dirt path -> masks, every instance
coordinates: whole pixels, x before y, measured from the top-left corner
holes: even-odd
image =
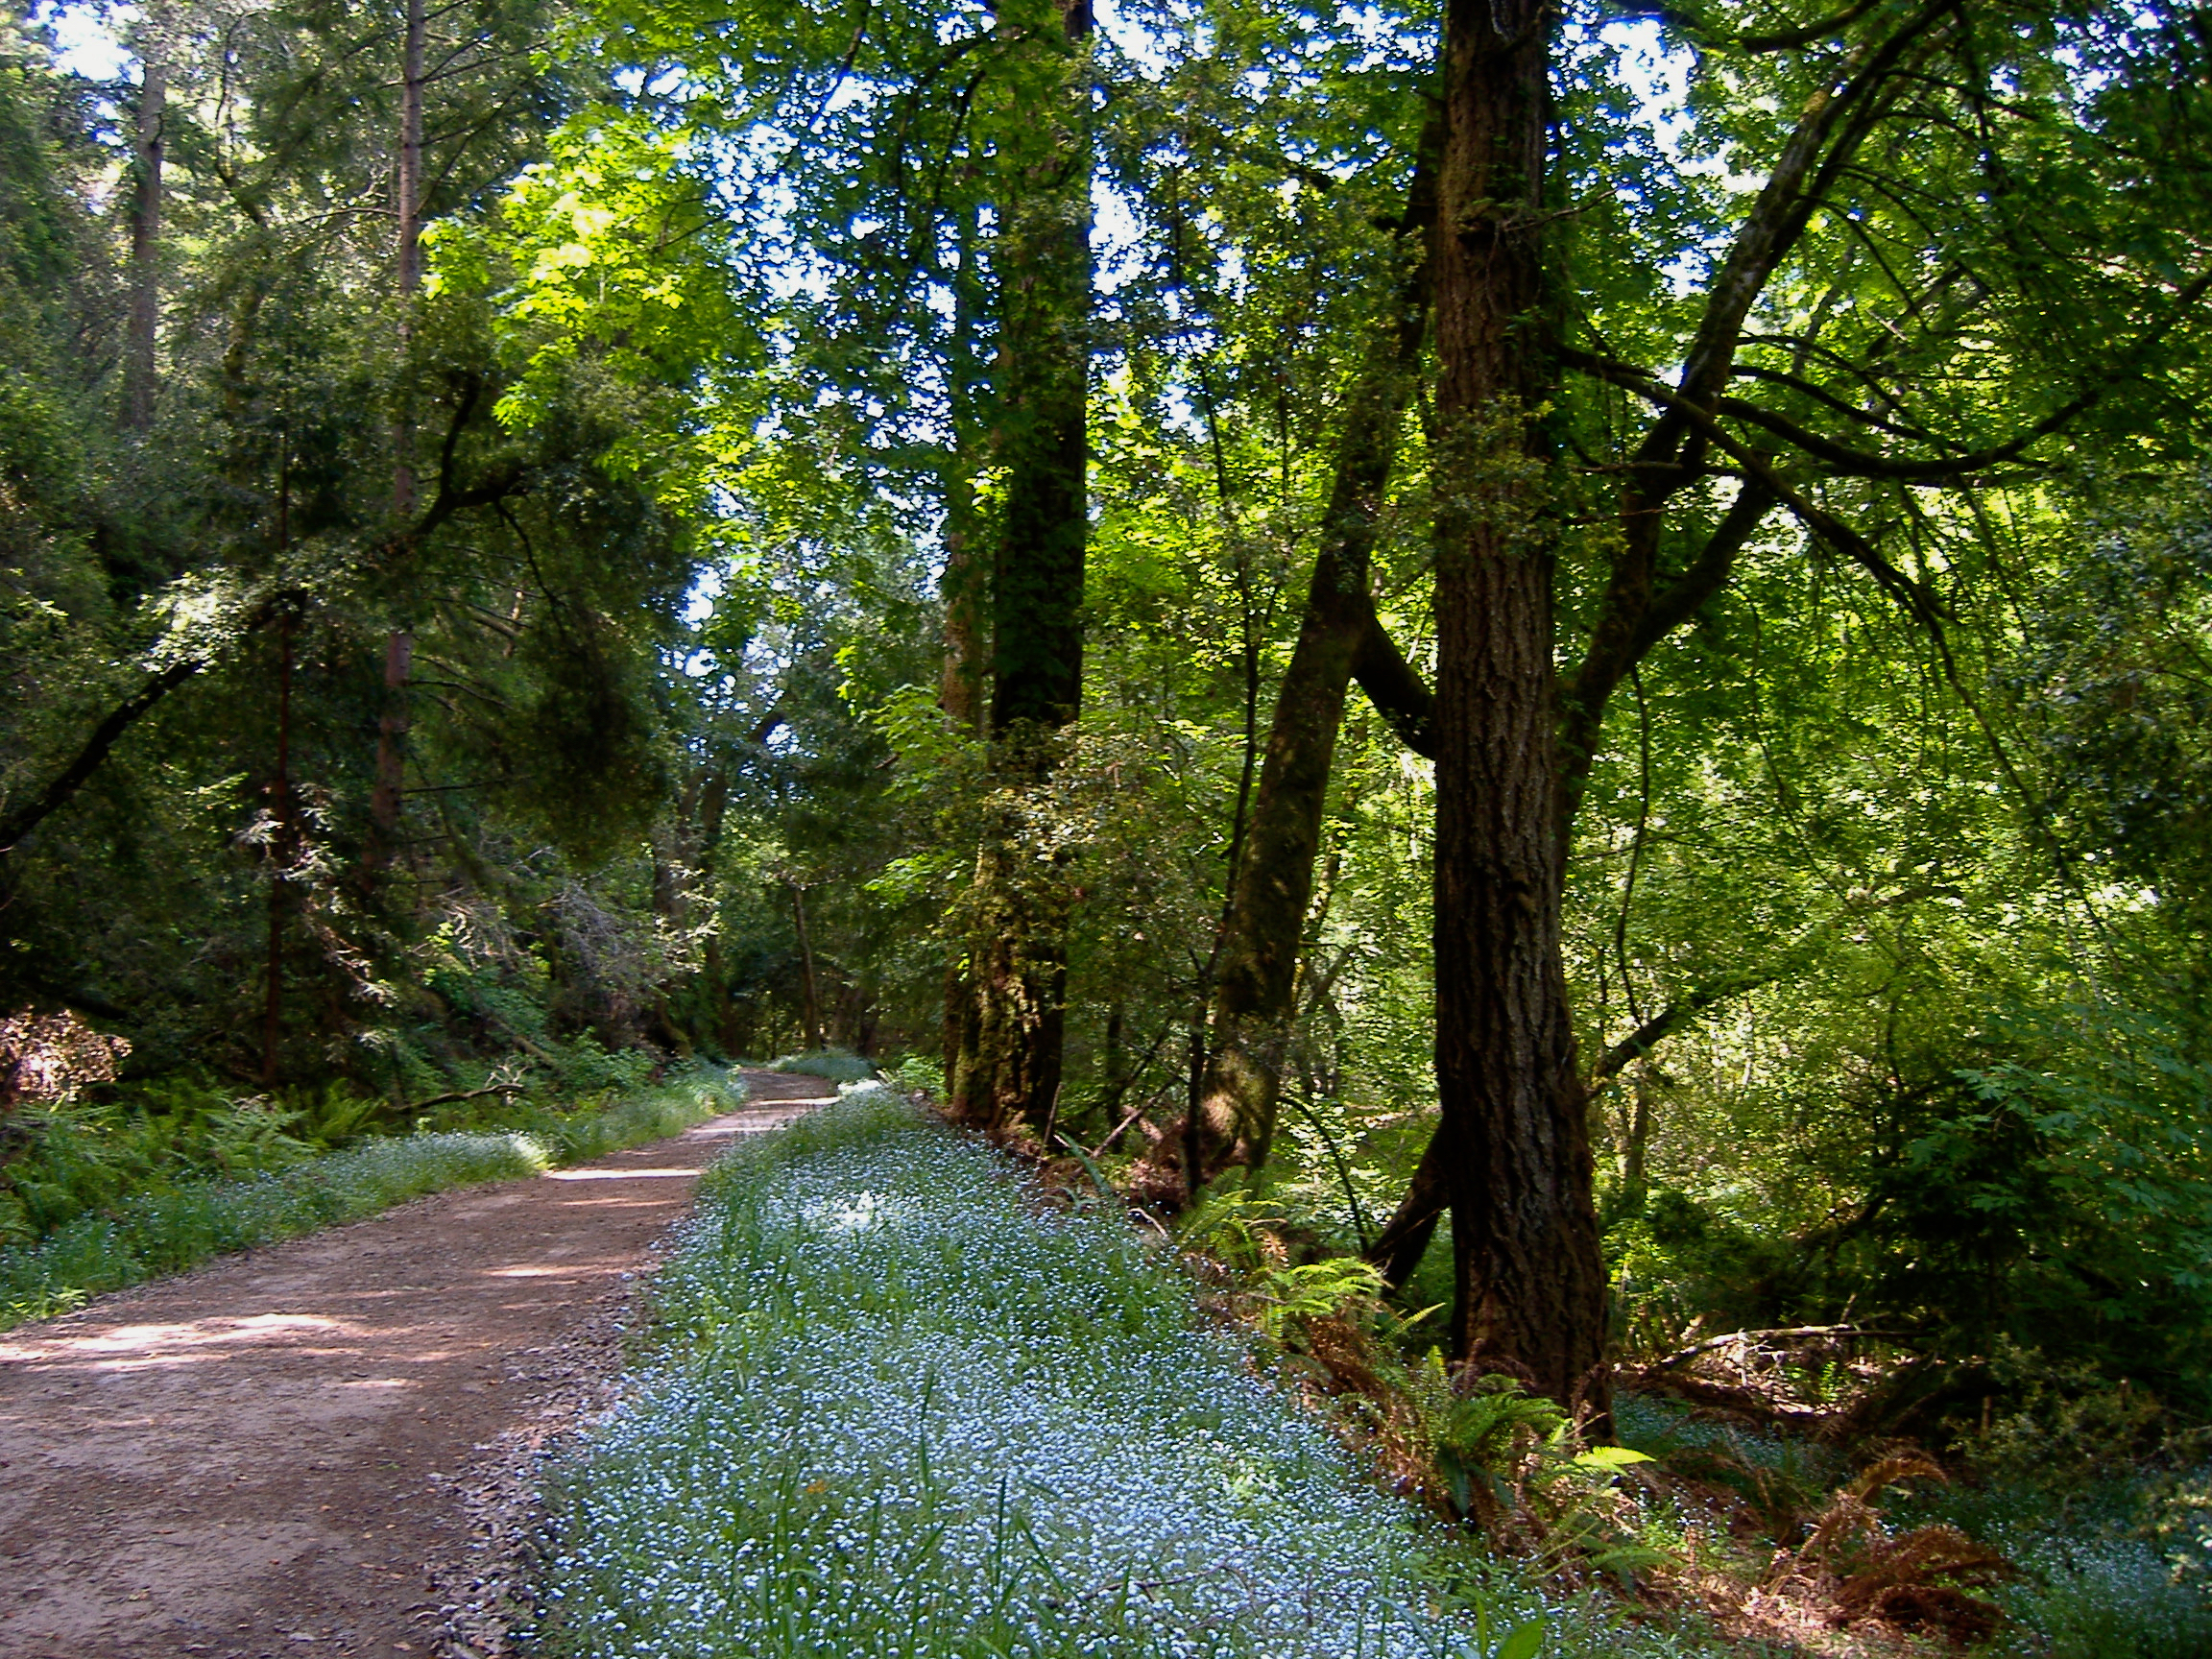
[[[526,1422],[567,1382],[565,1343],[620,1301],[654,1239],[685,1209],[696,1171],[736,1136],[775,1126],[833,1093],[817,1079],[751,1072],[752,1106],[677,1138],[533,1180],[447,1193],[101,1300],[75,1314],[0,1334],[0,1659],[136,1659],[139,1655],[430,1654],[440,1618],[424,1564],[455,1557],[462,1527],[450,1483],[475,1451]]]

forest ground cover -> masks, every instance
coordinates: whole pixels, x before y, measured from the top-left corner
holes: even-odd
[[[553,1484],[551,1565],[537,1591],[546,1651],[630,1659],[661,1654],[1484,1653],[1513,1629],[1545,1630],[1544,1652],[1935,1654],[1967,1643],[2020,1659],[2189,1659],[2212,1651],[2212,1608],[2201,1576],[2204,1470],[2145,1467],[2116,1479],[2110,1445],[2069,1460],[2067,1444],[2099,1437],[2098,1425],[2009,1426],[2027,1455],[1939,1464],[1909,1445],[1829,1440],[1645,1390],[1621,1397],[1621,1451],[1585,1446],[1549,1403],[1506,1389],[1455,1395],[1434,1359],[1386,1350],[1419,1329],[1373,1302],[1344,1258],[1287,1262],[1264,1199],[1229,1194],[1163,1234],[1131,1228],[1089,1170],[1055,1192],[874,1084],[799,1127],[738,1152],[709,1177],[702,1207],[655,1288],[658,1328],[625,1410]]]
[[[881,1086],[863,1086],[780,1136],[734,1150],[702,1184],[701,1206],[655,1286],[659,1334],[631,1403],[555,1485],[542,1639],[549,1651],[596,1655],[1531,1655],[1547,1624],[1560,1640],[1618,1652],[1671,1650],[1667,1640],[1603,1632],[1587,1603],[1536,1592],[1455,1544],[1418,1509],[1379,1490],[1336,1441],[1221,1328],[1202,1325],[1194,1283],[1155,1262],[1118,1206],[1057,1210],[1001,1156],[945,1128]]]
[[[1696,1608],[1754,1650],[1770,1643],[1788,1651],[1979,1651],[2010,1659],[2191,1659],[2212,1652],[2212,1605],[2203,1575],[2205,1493],[2212,1490],[2212,1467],[2160,1458],[2128,1468],[2110,1442],[2088,1464],[2068,1460],[2055,1432],[2025,1455],[1980,1455],[1939,1462],[1910,1444],[1845,1442],[1757,1425],[1660,1395],[1624,1395],[1620,1424],[1623,1442],[1652,1456],[1655,1479],[1644,1484],[1642,1534],[1663,1547],[1647,1582],[1656,1603]]]
[[[1216,1311],[1256,1331],[1283,1375],[1400,1489],[1415,1494],[1484,1550],[1546,1579],[1617,1596],[1632,1616],[1729,1653],[1865,1655],[1977,1650],[2012,1659],[2199,1659],[2212,1651],[2212,1434],[2151,1392],[2001,1345],[1988,1363],[2009,1409],[1921,1438],[1880,1429],[1879,1411],[1922,1367],[1906,1352],[1880,1353],[1834,1328],[1726,1333],[1621,1364],[1612,1428],[1620,1451],[1591,1441],[1565,1410],[1502,1378],[1453,1380],[1432,1345],[1448,1237],[1399,1298],[1373,1297],[1373,1272],[1297,1182],[1227,1187],[1175,1223],[1174,1236]],[[1050,1166],[1077,1184],[1096,1172],[1083,1160]]]
[[[436,1194],[360,1221],[226,1257],[0,1337],[0,1553],[11,1565],[0,1611],[0,1650],[13,1659],[175,1659],[180,1652],[252,1658],[276,1650],[399,1655],[436,1650],[442,1623],[467,1597],[484,1559],[466,1537],[487,1447],[527,1446],[566,1429],[617,1372],[632,1294],[652,1264],[650,1246],[688,1201],[692,1175],[733,1138],[783,1123],[827,1092],[811,1080],[754,1076],[754,1104],[676,1137],[534,1178]]]
[[[344,1149],[316,1154],[312,1144],[282,1135],[283,1116],[263,1111],[251,1142],[260,1167],[236,1175],[202,1172],[190,1164],[118,1170],[93,1157],[106,1126],[52,1118],[11,1185],[43,1194],[68,1218],[29,1242],[0,1252],[0,1329],[66,1311],[96,1294],[187,1268],[219,1254],[272,1242],[451,1188],[527,1176],[673,1135],[743,1104],[745,1091],[718,1069],[701,1066],[609,1101],[603,1098],[563,1109],[542,1099],[524,1100],[486,1113],[497,1125],[466,1130],[423,1128],[403,1136],[366,1136]]]

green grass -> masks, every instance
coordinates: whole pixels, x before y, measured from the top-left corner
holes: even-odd
[[[1535,1589],[1378,1486],[1354,1456],[1257,1367],[1248,1343],[1201,1320],[1191,1281],[1151,1252],[1115,1207],[1067,1214],[1040,1203],[1014,1165],[878,1088],[861,1088],[781,1134],[738,1146],[709,1172],[681,1245],[654,1285],[660,1322],[629,1404],[550,1484],[552,1529],[534,1651],[609,1659],[1531,1659],[1535,1653],[1677,1654],[1683,1643],[1607,1624],[1599,1611]]]
[[[778,1072],[809,1075],[842,1083],[857,1083],[874,1079],[878,1073],[872,1062],[846,1050],[831,1048],[785,1056],[769,1063],[765,1070]]]
[[[743,1093],[716,1072],[704,1070],[648,1088],[607,1108],[566,1115],[541,1105],[516,1107],[502,1115],[512,1120],[492,1132],[435,1131],[366,1140],[347,1149],[242,1177],[193,1176],[151,1185],[63,1223],[35,1243],[0,1251],[0,1329],[70,1310],[93,1295],[186,1269],[220,1254],[263,1244],[362,1216],[427,1193],[478,1183],[521,1177],[673,1134],[738,1104]]]

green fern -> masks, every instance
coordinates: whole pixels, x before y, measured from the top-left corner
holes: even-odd
[[[1380,1296],[1386,1286],[1379,1270],[1359,1258],[1333,1258],[1316,1262],[1263,1271],[1254,1287],[1262,1302],[1258,1323],[1270,1339],[1281,1340],[1289,1321],[1299,1318],[1328,1318],[1341,1311],[1346,1305],[1359,1299]]]
[[[1285,1218],[1280,1209],[1245,1189],[1232,1186],[1211,1189],[1177,1220],[1172,1233],[1177,1243],[1187,1251],[1207,1253],[1246,1273],[1259,1271],[1267,1262],[1265,1229],[1281,1224]]]
[[[1494,1377],[1480,1379],[1474,1391],[1449,1400],[1431,1425],[1436,1466],[1460,1514],[1473,1513],[1477,1491],[1503,1506],[1510,1503],[1512,1481],[1531,1449],[1559,1445],[1572,1426],[1567,1413],[1551,1399],[1528,1394],[1512,1379]],[[1442,1360],[1431,1351],[1431,1363],[1440,1373]]]

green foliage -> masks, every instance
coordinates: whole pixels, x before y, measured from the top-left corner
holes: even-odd
[[[91,1007],[132,1038],[139,1078],[190,1069],[374,1094],[439,1094],[519,1044],[552,1056],[587,1033],[609,1050],[631,1048],[696,940],[653,908],[648,841],[667,791],[678,667],[662,655],[695,565],[675,512],[695,511],[702,483],[651,437],[689,419],[700,357],[662,336],[716,316],[716,246],[681,181],[635,177],[653,146],[589,162],[560,124],[568,111],[611,144],[623,127],[537,52],[560,9],[526,0],[474,0],[433,16],[426,199],[431,279],[397,330],[390,242],[397,38],[385,16],[286,4],[219,21],[185,9],[163,25],[169,73],[155,432],[114,429],[130,214],[108,211],[111,102],[55,67],[40,34],[7,28],[0,139],[12,155],[0,205],[0,357],[7,365],[0,636],[11,690],[0,725],[0,815],[35,810],[54,786],[63,798],[28,830],[10,821],[0,1007]],[[427,988],[455,911],[470,912],[479,994],[450,1020]],[[378,745],[402,752],[397,824],[373,823]],[[185,670],[103,750],[89,738],[170,669]],[[400,439],[413,453],[416,506],[395,516]],[[403,686],[385,686],[387,649],[404,639],[414,654]],[[637,1081],[628,1063],[570,1078],[587,1089]],[[617,175],[636,184],[627,207],[590,206],[576,189],[611,196]],[[273,1041],[262,1021],[273,948],[280,996]],[[595,886],[613,901],[589,917],[573,893]],[[397,851],[406,893],[375,873]]]
[[[1259,1302],[1258,1328],[1269,1339],[1282,1340],[1294,1321],[1326,1319],[1339,1315],[1349,1305],[1372,1301],[1384,1287],[1381,1272],[1358,1258],[1335,1257],[1317,1262],[1263,1268],[1251,1286]]]
[[[31,1245],[0,1254],[0,1319],[10,1324],[67,1310],[88,1296],[192,1266],[214,1255],[271,1242],[451,1187],[537,1174],[548,1166],[544,1150],[522,1135],[425,1134],[382,1142],[247,1180],[192,1179],[135,1192],[100,1213],[84,1213]]]
[[[8,1119],[9,1158],[0,1167],[0,1223],[13,1243],[43,1237],[89,1211],[109,1209],[131,1193],[182,1178],[270,1173],[356,1138],[378,1104],[337,1085],[301,1092],[292,1097],[236,1096],[186,1075],[175,1075],[129,1089],[117,1101],[94,1105],[68,1100],[19,1109]]]
[[[872,1062],[847,1051],[831,1049],[785,1056],[770,1063],[766,1069],[775,1071],[814,1076],[840,1083],[858,1083],[875,1079],[878,1070]]]
[[[1431,1349],[1418,1371],[1425,1383],[1422,1392],[1433,1410],[1431,1425],[1437,1465],[1456,1508],[1463,1514],[1477,1513],[1477,1493],[1484,1491],[1492,1503],[1507,1500],[1507,1486],[1530,1455],[1551,1451],[1562,1442],[1572,1422],[1562,1407],[1543,1397],[1529,1395],[1509,1378],[1486,1378],[1466,1393],[1455,1392],[1446,1382],[1441,1354]]]
[[[1989,1379],[2006,1405],[1966,1445],[1967,1458],[1977,1477],[1994,1488],[2064,1502],[2090,1496],[2111,1481],[2115,1466],[2172,1475],[2196,1463],[2212,1445],[2212,1431],[2184,1429],[2155,1393],[2125,1379],[2114,1381],[2093,1362],[2057,1362],[2001,1337],[1989,1357]]]
[[[1239,1271],[1252,1272],[1263,1268],[1272,1257],[1279,1258],[1282,1250],[1270,1232],[1286,1219],[1281,1208],[1249,1188],[1224,1182],[1205,1190],[1176,1217],[1172,1236],[1186,1251],[1202,1252]]]
[[[941,1063],[926,1056],[909,1053],[902,1056],[881,1070],[882,1079],[892,1088],[904,1094],[921,1094],[931,1100],[941,1101],[944,1097],[945,1080]]]

